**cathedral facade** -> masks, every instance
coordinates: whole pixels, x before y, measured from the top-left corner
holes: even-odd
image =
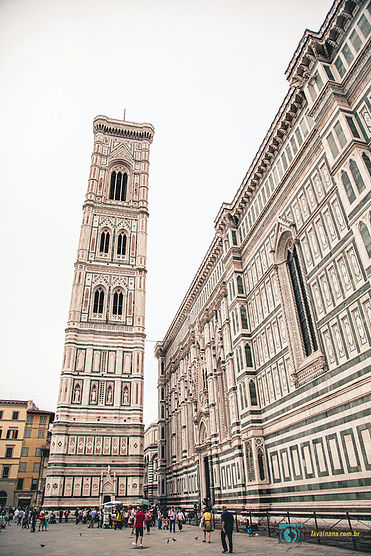
[[[154,132],[151,124],[140,124],[98,116],[94,121],[94,147],[85,201],[67,326],[56,418],[54,423],[46,483],[44,505],[50,507],[76,507],[97,505],[115,499],[133,501],[143,492],[143,377],[145,326],[146,258],[148,206],[149,151]]]
[[[286,72],[290,88],[270,128],[231,203],[224,203],[216,217],[214,238],[163,340],[157,343],[155,353],[158,360],[159,439],[158,444],[158,494],[161,501],[190,507],[207,495],[215,506],[283,508],[370,508],[371,472],[370,379],[371,315],[370,281],[371,269],[371,102],[370,63],[371,3],[354,0],[336,0],[318,32],[305,31]]]

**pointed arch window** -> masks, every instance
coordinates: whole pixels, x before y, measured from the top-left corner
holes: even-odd
[[[344,170],[342,170],[341,175],[342,182],[349,201],[351,203],[353,203],[356,198],[353,188],[348,175]]]
[[[113,299],[113,307],[112,309],[113,315],[117,315],[122,316],[123,312],[123,294],[121,290],[119,290],[114,292]]]
[[[349,163],[350,170],[355,183],[359,193],[361,193],[365,188],[365,184],[363,180],[362,176],[357,165],[355,161],[351,159]]]
[[[247,313],[246,308],[243,304],[240,308],[241,322],[242,327],[243,329],[247,329],[248,328]]]
[[[126,255],[127,237],[125,233],[122,232],[118,234],[117,241],[117,255],[120,256],[124,256]]]
[[[264,454],[262,446],[257,448],[258,464],[259,476],[260,480],[265,480],[265,471]]]
[[[368,172],[371,177],[371,162],[369,156],[365,153],[363,153],[362,156],[364,162],[368,171]]]
[[[253,455],[251,440],[246,445],[246,450],[247,466],[248,478],[249,482],[254,481],[255,481],[255,471]]]
[[[238,276],[237,279],[237,288],[238,294],[243,294],[244,292],[242,277],[240,276]]]
[[[371,238],[370,233],[366,224],[365,223],[361,221],[359,224],[359,230],[366,249],[368,255],[371,259]]]
[[[126,201],[127,193],[127,188],[128,176],[126,172],[117,171],[113,171],[111,174],[110,184],[109,199],[119,201]]]
[[[252,379],[249,383],[249,387],[250,401],[252,406],[257,406],[258,404],[258,400],[256,386],[255,382]]]
[[[253,367],[252,353],[250,345],[247,342],[245,345],[245,354],[246,366],[249,367]]]
[[[101,254],[108,254],[109,250],[110,237],[110,233],[109,232],[105,230],[106,231],[102,231],[100,238],[100,245],[99,250]]]
[[[98,314],[103,314],[104,302],[104,292],[102,288],[98,288],[95,292],[94,294],[93,313]]]
[[[299,320],[300,328],[306,356],[308,356],[314,351],[318,349],[314,328],[301,270],[295,245],[293,249],[288,251],[287,262],[290,277]]]

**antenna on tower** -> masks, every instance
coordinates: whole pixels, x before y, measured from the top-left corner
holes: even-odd
[[[124,110],[124,114],[123,121],[127,120],[126,119],[126,107]]]

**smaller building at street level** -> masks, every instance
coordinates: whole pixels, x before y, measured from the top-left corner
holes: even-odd
[[[8,505],[26,507],[36,505],[41,505],[43,501],[44,482],[42,473],[49,455],[50,432],[49,427],[54,419],[54,412],[39,410],[32,401],[6,400],[0,400],[0,458],[1,466],[0,489],[0,506]]]
[[[363,510],[371,507],[370,357],[371,353],[371,152],[371,89],[370,70],[371,2],[356,0],[335,0],[318,33],[306,30],[285,72],[290,88],[231,203],[223,203],[216,217],[214,238],[163,340],[157,343],[159,420],[158,482],[160,503],[191,506],[207,496],[215,506],[284,509],[343,508]]]

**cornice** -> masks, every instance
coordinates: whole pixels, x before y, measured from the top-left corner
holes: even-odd
[[[304,34],[285,72],[286,77],[290,85],[302,88],[305,82],[311,74],[311,70],[317,59],[330,62],[336,54],[339,45],[345,32],[348,28],[354,16],[359,10],[363,2],[362,0],[335,0],[324,21],[319,31],[315,32],[307,29]]]
[[[109,118],[101,115],[95,118],[93,124],[94,133],[101,132],[107,135],[123,137],[135,140],[146,140],[152,143],[154,132],[154,127],[148,123],[139,123],[131,122]]]
[[[292,87],[288,92],[275,117],[237,192],[231,204],[223,204],[214,222],[217,233],[223,234],[228,227],[233,226],[237,227],[240,221],[241,215],[245,213],[247,207],[250,203],[257,189],[265,178],[271,168],[282,145],[301,112],[302,105],[305,101],[304,93]]]
[[[334,57],[341,39],[356,13],[358,13],[362,0],[335,0],[333,5],[318,33],[306,30],[285,73],[290,84],[290,88],[283,102],[233,200],[231,204],[223,203],[215,220],[215,228],[217,233],[223,234],[231,224],[237,226],[241,217],[245,212],[255,193],[273,164],[287,136],[296,122],[306,99],[303,90],[305,82],[310,76],[315,62],[320,59],[328,61]]]

